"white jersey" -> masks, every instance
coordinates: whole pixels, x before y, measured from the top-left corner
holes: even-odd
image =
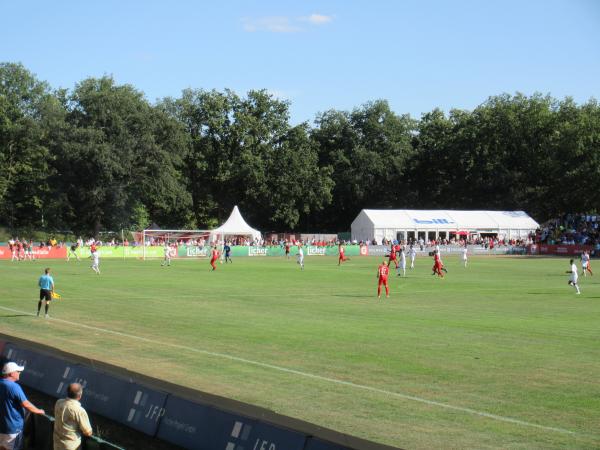
[[[577,283],[578,278],[578,274],[577,269],[575,264],[573,263],[571,266],[570,281],[574,283]]]
[[[400,252],[400,263],[402,268],[405,268],[406,264],[406,256],[404,251]]]
[[[466,247],[462,250],[462,258],[463,260],[467,260],[467,256],[468,250]]]
[[[171,256],[171,248],[167,246],[165,246],[164,249],[164,257],[166,258],[170,258]]]
[[[414,260],[416,257],[416,249],[412,248],[410,250],[410,254],[411,260],[415,261]]]
[[[589,262],[590,257],[589,256],[587,253],[583,253],[581,256],[581,261],[583,269],[584,268],[586,268]]]

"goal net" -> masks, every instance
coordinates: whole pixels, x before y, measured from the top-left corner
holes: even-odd
[[[147,255],[146,248],[151,247],[159,246],[163,247],[167,245],[175,247],[179,245],[195,246],[202,247],[209,244],[210,230],[165,230],[147,229],[135,234],[139,235],[139,240],[136,236],[136,240],[140,241],[143,248],[142,258],[146,259]]]

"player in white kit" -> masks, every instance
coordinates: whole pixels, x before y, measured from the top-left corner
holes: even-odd
[[[166,265],[169,266],[171,265],[171,247],[167,244],[169,243],[165,243],[164,250],[164,259],[162,263],[161,262],[161,267]]]
[[[99,275],[100,275],[99,264],[99,251],[97,250],[91,254],[92,264],[91,268]]]
[[[398,268],[397,269],[397,273],[399,277],[401,275],[400,271],[402,271],[402,276],[406,276],[406,256],[405,252],[403,248],[401,248],[399,252],[400,260],[400,264]]]
[[[468,257],[467,252],[468,254],[468,250],[466,244],[462,251],[462,260],[465,268],[467,267]]]
[[[411,263],[410,268],[413,269],[414,269],[415,265],[416,254],[416,250],[411,244],[410,251],[410,255]]]
[[[304,253],[301,244],[298,244],[297,265],[298,263],[303,271],[304,268]]]
[[[571,275],[570,276],[568,284],[573,286],[576,290],[576,294],[580,294],[580,290],[578,284],[578,271],[573,259],[571,259],[570,262],[571,270],[565,272]]]

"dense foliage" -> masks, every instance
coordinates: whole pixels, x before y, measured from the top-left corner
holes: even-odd
[[[238,204],[250,223],[263,230],[347,231],[352,220],[362,208],[523,209],[540,221],[571,211],[596,211],[600,202],[600,105],[593,99],[582,105],[537,94],[530,97],[521,94],[493,96],[472,111],[453,110],[448,114],[436,109],[417,120],[393,112],[386,101],[378,100],[361,106],[350,112],[331,110],[317,116],[312,127],[306,123],[294,126],[289,121],[289,103],[275,98],[263,90],[249,91],[244,98],[231,91],[184,90],[179,98],[166,98],[151,105],[140,91],[129,85],[117,85],[111,77],[85,79],[70,90],[54,90],[19,64],[0,63],[0,224],[13,229],[43,229],[95,233],[103,230],[136,229],[154,222],[166,227],[205,228],[226,218],[234,204]]]

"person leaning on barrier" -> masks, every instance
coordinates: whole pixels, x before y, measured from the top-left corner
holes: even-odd
[[[79,401],[83,393],[83,387],[78,383],[71,383],[67,389],[67,398],[60,399],[56,402],[55,409],[55,418],[53,439],[54,445],[54,450],[75,450],[81,448],[82,435],[89,437],[92,435],[92,430],[87,413],[81,405]]]
[[[22,442],[24,423],[24,408],[34,414],[45,414],[44,410],[36,408],[32,403],[28,401],[21,387],[17,382],[24,367],[12,362],[7,362],[2,369],[2,377],[0,380],[0,449],[13,450],[20,450],[22,446]]]

